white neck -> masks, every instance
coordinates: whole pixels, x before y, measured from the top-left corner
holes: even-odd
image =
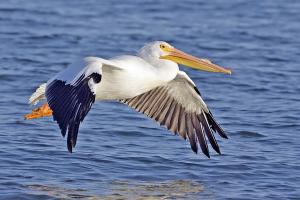
[[[156,69],[158,75],[162,81],[167,82],[168,82],[174,79],[176,76],[179,70],[179,68],[177,64],[171,61],[165,60],[160,59],[156,64],[152,64]]]
[[[157,76],[161,82],[168,82],[174,79],[176,76],[179,70],[179,69],[178,65],[174,62],[168,60],[156,58],[158,57],[155,55],[148,54],[144,54],[144,52],[139,52],[138,56],[139,56],[153,66],[154,69],[156,70]]]

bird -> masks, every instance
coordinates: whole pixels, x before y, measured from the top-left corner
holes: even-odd
[[[221,152],[214,134],[218,133],[222,138],[228,139],[227,135],[215,119],[213,115],[204,101],[200,92],[197,88],[195,84],[184,71],[179,70],[179,65],[190,67],[197,70],[219,73],[232,74],[231,69],[225,68],[213,63],[209,59],[198,58],[177,49],[170,44],[164,41],[156,41],[145,44],[135,55],[122,55],[108,59],[104,59],[99,57],[86,57],[75,62],[52,78],[39,86],[29,99],[29,103],[34,105],[41,101],[46,101],[43,105],[35,109],[30,113],[25,115],[25,119],[32,119],[47,116],[53,116],[54,121],[56,121],[64,138],[67,134],[67,150],[72,153],[76,143],[80,125],[90,110],[95,101],[108,100],[114,100],[127,105],[138,112],[142,113],[164,126],[170,131],[189,141],[192,151],[197,153],[199,148],[210,159],[208,141],[217,154],[221,154]]]

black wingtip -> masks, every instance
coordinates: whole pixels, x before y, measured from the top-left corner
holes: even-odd
[[[219,148],[215,148],[217,149],[213,149],[220,155],[221,155],[221,152]]]
[[[61,134],[64,138],[66,134],[66,130],[60,127],[61,131]]]
[[[71,146],[71,149],[68,145],[68,151],[69,153],[73,153],[72,148]]]
[[[191,148],[194,153],[197,154],[198,153],[198,149],[196,145],[192,145],[191,143]]]
[[[207,151],[203,151],[202,149],[203,154],[207,157],[210,158],[210,154],[208,150]]]
[[[225,132],[221,127],[219,127],[218,132],[221,137],[225,139],[229,139],[229,138]]]
[[[200,143],[201,149],[204,154],[209,158],[210,158],[210,154],[209,151],[208,146],[207,146],[202,143]]]
[[[206,116],[210,125],[211,125],[211,127],[216,133],[217,131],[219,135],[223,138],[228,139],[228,137],[225,132],[216,121],[213,116],[211,112],[209,110],[209,113],[206,113]]]
[[[67,142],[67,147],[69,152],[72,153],[72,149],[73,149],[71,142],[72,141],[68,139]]]

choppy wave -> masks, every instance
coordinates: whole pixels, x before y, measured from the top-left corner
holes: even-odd
[[[299,17],[300,3],[296,1],[249,1],[245,0],[229,1],[190,1],[134,2],[116,0],[110,1],[56,1],[11,0],[0,2],[0,195],[0,199],[123,199],[295,199],[300,197],[299,145],[300,137],[300,118],[299,53],[300,35]],[[67,152],[65,138],[61,137],[57,124],[50,118],[23,122],[23,116],[33,108],[27,106],[28,98],[38,85],[44,82],[78,58],[89,55],[107,58],[122,54],[132,54],[145,43],[152,40],[167,40],[178,48],[194,55],[209,59],[220,65],[232,68],[234,72],[231,76],[201,72],[182,67],[195,82],[215,117],[229,135],[229,140],[223,140],[217,135],[222,155],[216,155],[210,147],[212,156],[209,160],[201,154],[195,154],[191,151],[188,143],[142,115],[116,102],[104,102],[95,104],[81,127],[77,145],[73,154]]]

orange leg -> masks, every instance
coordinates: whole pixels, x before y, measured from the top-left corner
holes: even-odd
[[[31,119],[44,117],[48,116],[52,116],[52,111],[49,106],[48,103],[46,103],[41,106],[37,108],[32,110],[32,112],[24,116],[25,119],[27,120]]]

